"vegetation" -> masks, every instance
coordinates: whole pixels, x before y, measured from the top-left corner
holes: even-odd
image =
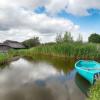
[[[100,58],[100,47],[97,45],[89,43],[83,43],[85,44],[81,43],[54,43],[56,44],[48,45],[44,45],[46,44],[33,48],[32,48],[28,50],[20,50],[21,53],[19,54],[23,55],[28,56],[26,55],[30,56],[28,55],[33,56],[34,54],[47,55],[51,56],[64,57],[68,57],[83,58],[92,58],[90,59],[96,58]]]
[[[61,34],[57,34],[56,38],[56,42],[59,43],[63,42],[63,39]]]
[[[89,94],[89,98],[86,100],[99,100],[100,98],[100,81],[98,81],[95,85],[91,87]]]
[[[70,33],[68,32],[66,32],[63,38],[60,34],[57,35],[56,40],[57,42],[56,43],[52,42],[44,44],[41,44],[40,46],[40,42],[38,37],[35,37],[31,39],[29,39],[23,42],[23,43],[27,48],[31,48],[30,49],[22,50],[17,51],[11,50],[6,54],[0,54],[0,61],[1,63],[13,57],[18,56],[32,56],[36,54],[41,55],[57,56],[58,57],[68,57],[81,58],[79,59],[84,58],[89,59],[100,58],[100,44],[87,43],[83,43],[81,34],[79,34],[77,41],[78,42],[74,42],[72,37]],[[38,47],[33,47],[36,46]]]
[[[70,32],[65,32],[64,36],[63,38],[61,34],[57,34],[56,39],[57,44],[58,43],[67,42],[65,43],[73,42],[73,37],[72,37]]]
[[[91,34],[89,38],[88,37],[89,42],[96,43],[100,43],[100,35],[95,33],[94,33],[92,34]]]
[[[13,60],[14,57],[19,56],[18,53],[19,52],[15,50],[11,50],[7,53],[0,53],[0,65],[3,65],[8,63]]]
[[[5,54],[1,53],[0,56],[0,65],[2,65],[6,64],[12,59],[12,55],[8,54]]]
[[[43,44],[40,45],[40,42],[38,37],[35,37],[31,39],[29,39],[23,42],[23,43],[27,48],[31,48],[26,50],[21,50],[17,51],[11,50],[6,54],[0,54],[0,62],[2,62],[14,56],[21,56],[19,55],[23,56],[25,55],[26,56],[30,56],[28,55],[33,56],[35,54],[48,55],[52,56],[67,57],[83,58],[88,58],[86,59],[91,58],[89,59],[96,58],[100,58],[100,44],[86,43],[82,43],[82,38],[81,34],[79,34],[77,42],[74,42],[72,37],[71,34],[72,33],[67,32],[63,35],[65,36],[63,37],[59,34],[57,35],[56,40],[58,42],[54,43],[54,42]],[[92,38],[91,40],[91,37],[95,36],[95,38],[99,38],[97,37],[98,35],[96,34],[92,34],[89,38],[90,41],[93,39],[96,40],[96,39]],[[33,47],[36,46],[38,47]]]
[[[66,32],[64,35],[63,42],[73,42],[73,37],[72,37],[70,32]]]
[[[0,54],[0,65],[5,64],[7,61],[8,60],[8,56],[5,54]]]
[[[25,47],[30,48],[37,46],[40,44],[39,37],[33,37],[33,38],[26,40],[22,42]]]
[[[76,42],[81,43],[83,42],[83,38],[81,34],[79,34]]]

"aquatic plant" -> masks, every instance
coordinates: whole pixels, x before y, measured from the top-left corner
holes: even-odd
[[[20,52],[27,56],[28,54],[28,56],[31,55],[29,56],[36,54],[53,56],[64,57],[69,57],[84,58],[92,58],[90,59],[96,58],[100,58],[100,50],[98,48],[100,45],[88,43],[83,43],[85,44],[79,43],[56,43],[58,44],[48,45],[44,45],[33,48],[30,49],[25,51],[26,50],[23,50]]]
[[[0,65],[5,64],[8,60],[8,55],[3,53],[0,53]]]
[[[0,63],[5,62],[5,61],[17,56],[32,57],[35,55],[41,56],[45,55],[48,56],[63,57],[67,57],[79,59],[91,59],[100,58],[100,44],[84,43],[53,43],[52,45],[46,44],[31,48],[31,49],[14,50],[10,50],[8,53],[4,54],[1,53],[0,56]]]
[[[0,53],[0,65],[6,64],[7,63],[13,59],[14,56],[15,58],[18,54],[19,53],[15,50],[11,50],[6,53]]]

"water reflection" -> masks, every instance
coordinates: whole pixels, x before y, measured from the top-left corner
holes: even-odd
[[[3,69],[0,70],[0,100],[85,100],[85,96],[77,86],[74,80],[75,78],[76,71],[74,70],[68,70],[67,75],[64,70],[53,65],[55,64],[49,63],[46,61],[29,61],[25,59],[22,58],[17,61],[14,61],[7,66]]]
[[[42,62],[34,63],[36,62],[31,63],[28,61],[24,59],[20,59],[20,60],[13,62],[6,67],[2,70],[0,72],[0,85],[2,82],[3,86],[6,82],[6,84],[10,83],[11,87],[13,82],[13,84],[18,84],[16,85],[26,83],[31,81],[41,79],[45,79],[50,76],[51,77],[59,74],[61,73],[57,71],[53,66],[46,63],[47,62]]]
[[[90,87],[91,87],[91,85],[87,80],[82,77],[77,73],[75,76],[75,80],[76,84],[85,95],[88,96],[88,92]]]

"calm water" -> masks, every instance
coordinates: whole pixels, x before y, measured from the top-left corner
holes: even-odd
[[[87,92],[90,86],[88,82],[76,73],[75,69],[73,69],[74,63],[75,62],[74,60],[62,59],[56,58],[58,59],[52,58],[43,58],[39,57],[39,59],[31,58],[34,60],[21,58],[16,61],[14,61],[5,66],[1,69],[0,70],[0,100],[85,100],[86,98]]]

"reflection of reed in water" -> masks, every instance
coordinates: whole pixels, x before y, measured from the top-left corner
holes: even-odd
[[[76,84],[85,95],[88,96],[88,92],[90,87],[91,87],[91,85],[87,80],[82,77],[77,73],[76,72],[75,81]]]

